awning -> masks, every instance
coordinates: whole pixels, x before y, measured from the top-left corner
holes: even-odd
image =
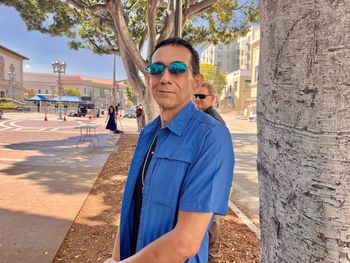
[[[45,96],[41,95],[40,96],[39,94],[35,96],[27,99],[25,100],[28,101],[32,102],[43,101],[47,102],[49,101]]]
[[[76,96],[61,96],[61,99],[60,99],[59,100],[59,96],[57,96],[51,99],[50,100],[50,101],[55,102],[59,102],[61,100],[62,103],[63,102],[70,102],[77,103],[81,102],[81,101],[80,97]]]

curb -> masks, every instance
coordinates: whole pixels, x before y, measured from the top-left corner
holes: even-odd
[[[258,227],[252,223],[252,221],[237,207],[229,200],[228,205],[231,210],[237,215],[250,230],[254,232],[259,239],[260,241],[260,231]]]

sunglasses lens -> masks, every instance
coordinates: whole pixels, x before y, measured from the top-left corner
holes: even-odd
[[[147,67],[148,73],[151,75],[161,75],[163,73],[164,69],[164,65],[160,64],[149,64]]]
[[[169,63],[168,68],[171,74],[177,75],[185,73],[186,69],[187,69],[187,65],[181,62],[174,62],[170,64]]]
[[[201,100],[206,98],[208,96],[204,94],[194,94],[194,97],[197,98],[201,99]]]

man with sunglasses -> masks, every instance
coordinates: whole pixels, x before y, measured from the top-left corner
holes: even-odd
[[[226,125],[225,122],[213,106],[215,101],[216,95],[216,89],[212,84],[208,83],[203,83],[202,87],[198,90],[196,94],[194,94],[194,100],[197,107],[197,108],[213,117],[224,125]]]
[[[211,116],[218,121],[224,125],[226,125],[225,122],[213,106],[215,102],[216,94],[216,89],[213,84],[207,83],[203,83],[202,87],[194,95],[194,100],[197,107],[200,110]],[[208,257],[209,259],[209,263],[216,263],[221,261],[221,250],[220,235],[219,218],[215,215],[211,226],[209,230],[209,253]]]
[[[214,214],[226,214],[228,200],[233,174],[234,157],[230,134],[227,128],[197,109],[192,101],[193,94],[200,88],[203,82],[203,77],[199,72],[199,55],[188,42],[178,38],[171,38],[157,44],[151,56],[151,64],[147,66],[148,73],[147,80],[148,86],[156,102],[160,108],[160,116],[145,127],[141,132],[126,182],[122,205],[120,223],[112,258],[105,262],[164,262],[168,263],[175,262],[203,263],[208,261],[208,229]]]

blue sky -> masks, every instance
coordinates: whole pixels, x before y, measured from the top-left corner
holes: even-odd
[[[27,31],[26,27],[19,14],[15,9],[0,5],[0,23],[1,27],[0,36],[0,44],[14,51],[23,55],[29,59],[24,62],[24,72],[31,72],[53,73],[51,63],[54,60],[64,60],[67,64],[66,74],[74,74],[94,77],[98,77],[112,79],[113,69],[113,55],[104,55],[102,56],[94,54],[90,50],[80,49],[77,51],[70,49],[67,44],[67,39],[64,37],[55,37],[35,31]],[[116,74],[117,80],[125,79],[126,75],[121,60],[117,57]]]

